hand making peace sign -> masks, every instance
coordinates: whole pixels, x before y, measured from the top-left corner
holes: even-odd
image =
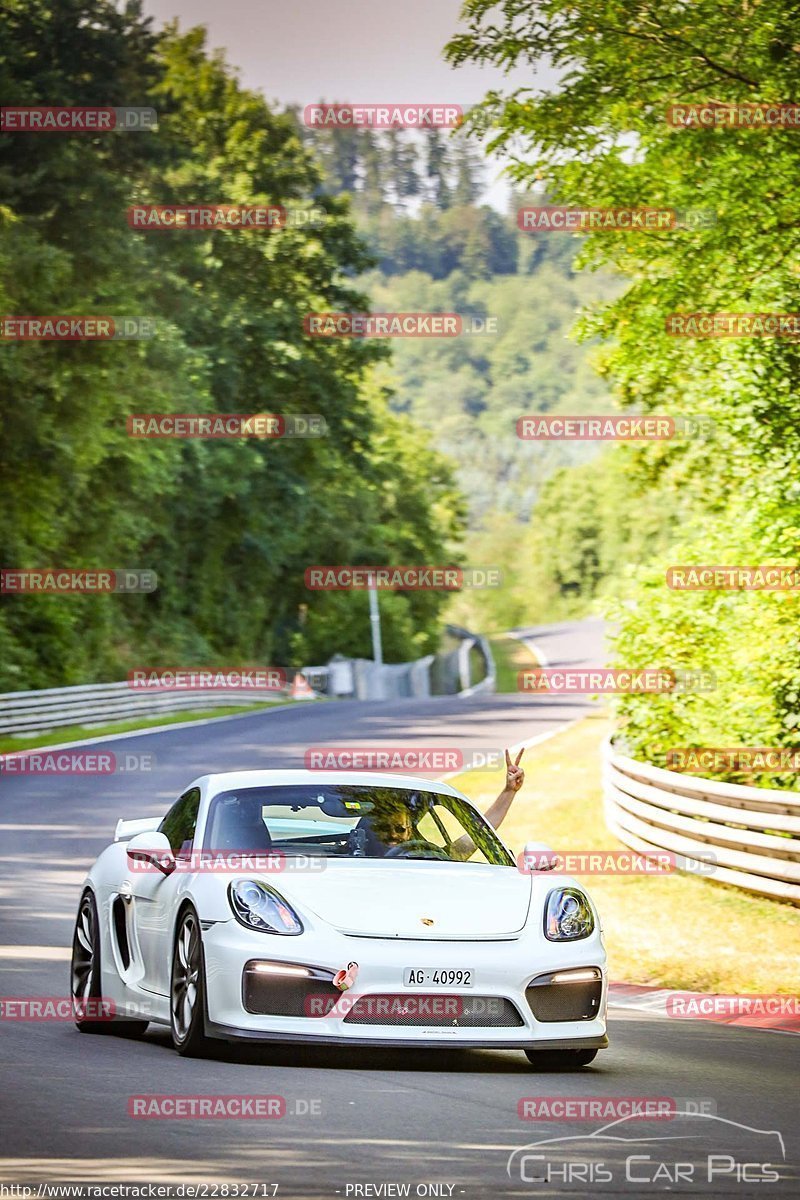
[[[519,752],[514,762],[511,760],[508,749],[505,750],[506,768],[507,768],[505,789],[516,792],[521,788],[524,782],[525,772],[519,765],[524,752],[524,747]]]

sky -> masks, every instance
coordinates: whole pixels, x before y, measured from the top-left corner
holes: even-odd
[[[183,29],[199,23],[208,26],[211,46],[227,48],[229,60],[240,68],[244,85],[262,90],[267,98],[304,105],[321,99],[373,103],[382,101],[473,104],[503,76],[499,71],[468,66],[454,70],[442,61],[442,47],[459,28],[460,0],[225,0],[144,0],[145,11],[160,23],[177,16]]]
[[[454,70],[442,60],[442,48],[458,29],[461,0],[211,0],[144,0],[144,10],[160,24],[177,16],[182,30],[198,24],[208,26],[210,47],[224,47],[228,61],[239,69],[243,85],[263,92],[268,101],[304,106],[320,100],[369,103],[454,103],[466,107],[479,101],[489,88],[504,84],[500,70],[467,66]],[[488,197],[493,204],[501,205],[506,192],[505,185],[494,183]],[[518,71],[512,78],[516,85],[532,81],[532,77]],[[502,164],[496,164],[489,174],[495,180]]]

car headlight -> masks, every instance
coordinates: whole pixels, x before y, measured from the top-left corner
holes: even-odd
[[[547,939],[553,941],[568,941],[577,940],[588,936],[594,931],[594,917],[586,896],[578,888],[565,887],[556,889],[549,893],[545,907],[544,932]]]
[[[242,880],[231,884],[228,890],[229,900],[236,919],[247,928],[271,934],[294,935],[302,933],[304,928],[300,919],[288,903],[273,889],[261,883],[251,880]]]

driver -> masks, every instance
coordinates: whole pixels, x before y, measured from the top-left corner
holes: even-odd
[[[372,835],[384,848],[384,856],[395,848],[420,839],[412,820],[412,814],[406,806],[400,803],[384,806],[381,811],[370,814],[369,823]],[[496,830],[506,817],[515,796],[524,783],[525,771],[520,765],[524,750],[520,750],[513,762],[507,748],[505,752],[506,774],[505,785],[484,816]],[[449,846],[449,857],[461,861],[470,858],[476,848],[472,839],[467,833]]]
[[[390,806],[384,806],[381,810],[370,815],[369,824],[371,832],[384,849],[384,855],[389,850],[415,840],[417,835],[412,822],[411,812],[402,803],[396,803]]]

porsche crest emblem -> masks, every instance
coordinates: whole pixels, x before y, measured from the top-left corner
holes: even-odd
[[[429,927],[434,925],[434,920],[430,918],[424,917],[420,919],[422,924]]]

